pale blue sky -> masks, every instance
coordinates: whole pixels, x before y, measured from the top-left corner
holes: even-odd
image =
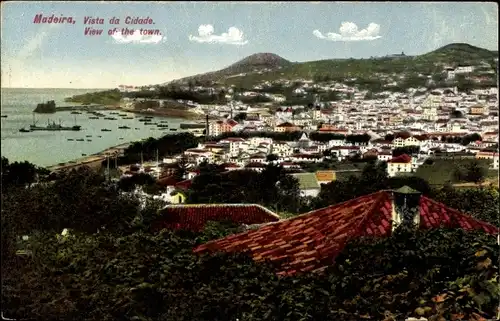
[[[121,84],[136,85],[159,83],[186,76],[220,69],[249,55],[260,52],[272,52],[292,61],[301,61],[350,57],[359,58],[404,52],[411,55],[424,53],[453,42],[464,42],[492,50],[498,50],[498,10],[495,3],[363,3],[261,2],[245,3],[201,2],[168,3],[30,2],[2,2],[2,27],[1,50],[2,86],[9,86],[7,72],[11,68],[10,87],[63,88],[112,88]],[[108,29],[116,27],[107,23],[112,16],[120,18],[119,28],[125,27],[125,16],[150,17],[156,24],[142,28],[159,29],[163,35],[144,43],[138,37],[128,42],[122,42],[108,35]],[[103,29],[103,36],[84,36],[84,16],[103,17],[106,24],[92,26]],[[73,17],[76,24],[33,24],[34,16],[38,14]],[[198,35],[198,29],[202,25],[201,31],[204,35]],[[339,30],[344,22],[343,33]],[[352,26],[357,25],[358,33]]]

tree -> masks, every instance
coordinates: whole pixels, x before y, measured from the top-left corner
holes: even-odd
[[[183,155],[179,160],[177,163],[177,167],[174,172],[173,177],[177,180],[179,181],[184,180],[185,176],[186,178],[188,162],[187,158],[183,153]]]
[[[233,119],[238,122],[240,122],[244,120],[246,120],[247,116],[247,113],[238,113]]]
[[[397,157],[404,154],[410,155],[418,154],[420,150],[420,147],[418,146],[406,146],[404,147],[400,147],[396,148],[392,151],[392,155],[393,157]]]
[[[266,157],[266,161],[271,162],[278,160],[280,158],[277,155],[273,154],[268,154]]]
[[[469,163],[466,168],[466,179],[471,182],[478,183],[484,181],[486,175],[486,171],[484,167],[483,167],[476,161]]]
[[[14,186],[18,187],[23,186],[30,185],[39,179],[43,177],[47,177],[50,172],[47,169],[39,167],[33,164],[26,161],[22,162],[16,162],[10,163],[8,159],[2,156],[1,173],[2,191],[6,191]]]

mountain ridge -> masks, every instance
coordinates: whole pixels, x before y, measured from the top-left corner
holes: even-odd
[[[370,65],[367,61],[373,64],[385,64],[390,65],[392,60],[396,62],[392,64],[402,63],[429,65],[433,63],[453,63],[454,61],[485,60],[489,60],[498,56],[498,51],[493,51],[483,48],[478,47],[465,43],[452,43],[423,54],[412,56],[406,56],[370,58],[346,58],[328,59],[298,62],[292,62],[276,54],[267,52],[253,54],[242,59],[220,70],[195,75],[181,78],[165,83],[169,84],[195,82],[225,82],[229,79],[234,78],[238,78],[236,82],[244,82],[248,78],[272,78],[280,74],[284,76],[289,75],[298,77],[306,75],[311,76],[324,73],[326,71],[331,72],[332,70],[342,74],[349,69],[351,65],[353,68]],[[366,68],[366,72],[375,71],[373,68]],[[232,80],[228,82],[235,82]]]

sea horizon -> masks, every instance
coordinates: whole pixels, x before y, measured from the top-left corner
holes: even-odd
[[[64,90],[103,90],[118,89],[118,87],[112,88],[90,88],[70,87],[5,87],[1,86],[0,89],[35,89],[54,90],[59,90],[57,89]]]

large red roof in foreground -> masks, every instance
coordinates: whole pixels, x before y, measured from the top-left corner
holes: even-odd
[[[187,204],[182,205],[168,205],[161,210],[161,215],[152,225],[153,232],[164,228],[195,231],[202,231],[208,221],[231,221],[236,223],[249,225],[266,223],[271,222],[275,222],[279,220],[279,216],[262,206],[255,204]]]
[[[314,211],[289,219],[264,225],[257,229],[215,240],[199,246],[193,250],[197,253],[202,253],[218,251],[233,252],[248,252],[256,261],[271,260],[280,266],[279,275],[290,275],[298,272],[315,271],[321,271],[332,263],[336,256],[341,252],[348,241],[356,237],[367,236],[385,237],[390,235],[392,230],[392,193],[387,191],[382,191],[361,197],[336,205]],[[498,229],[491,225],[477,220],[425,197],[420,197],[420,228],[436,228],[442,226],[453,228],[474,229],[481,229],[488,233],[497,233]]]

